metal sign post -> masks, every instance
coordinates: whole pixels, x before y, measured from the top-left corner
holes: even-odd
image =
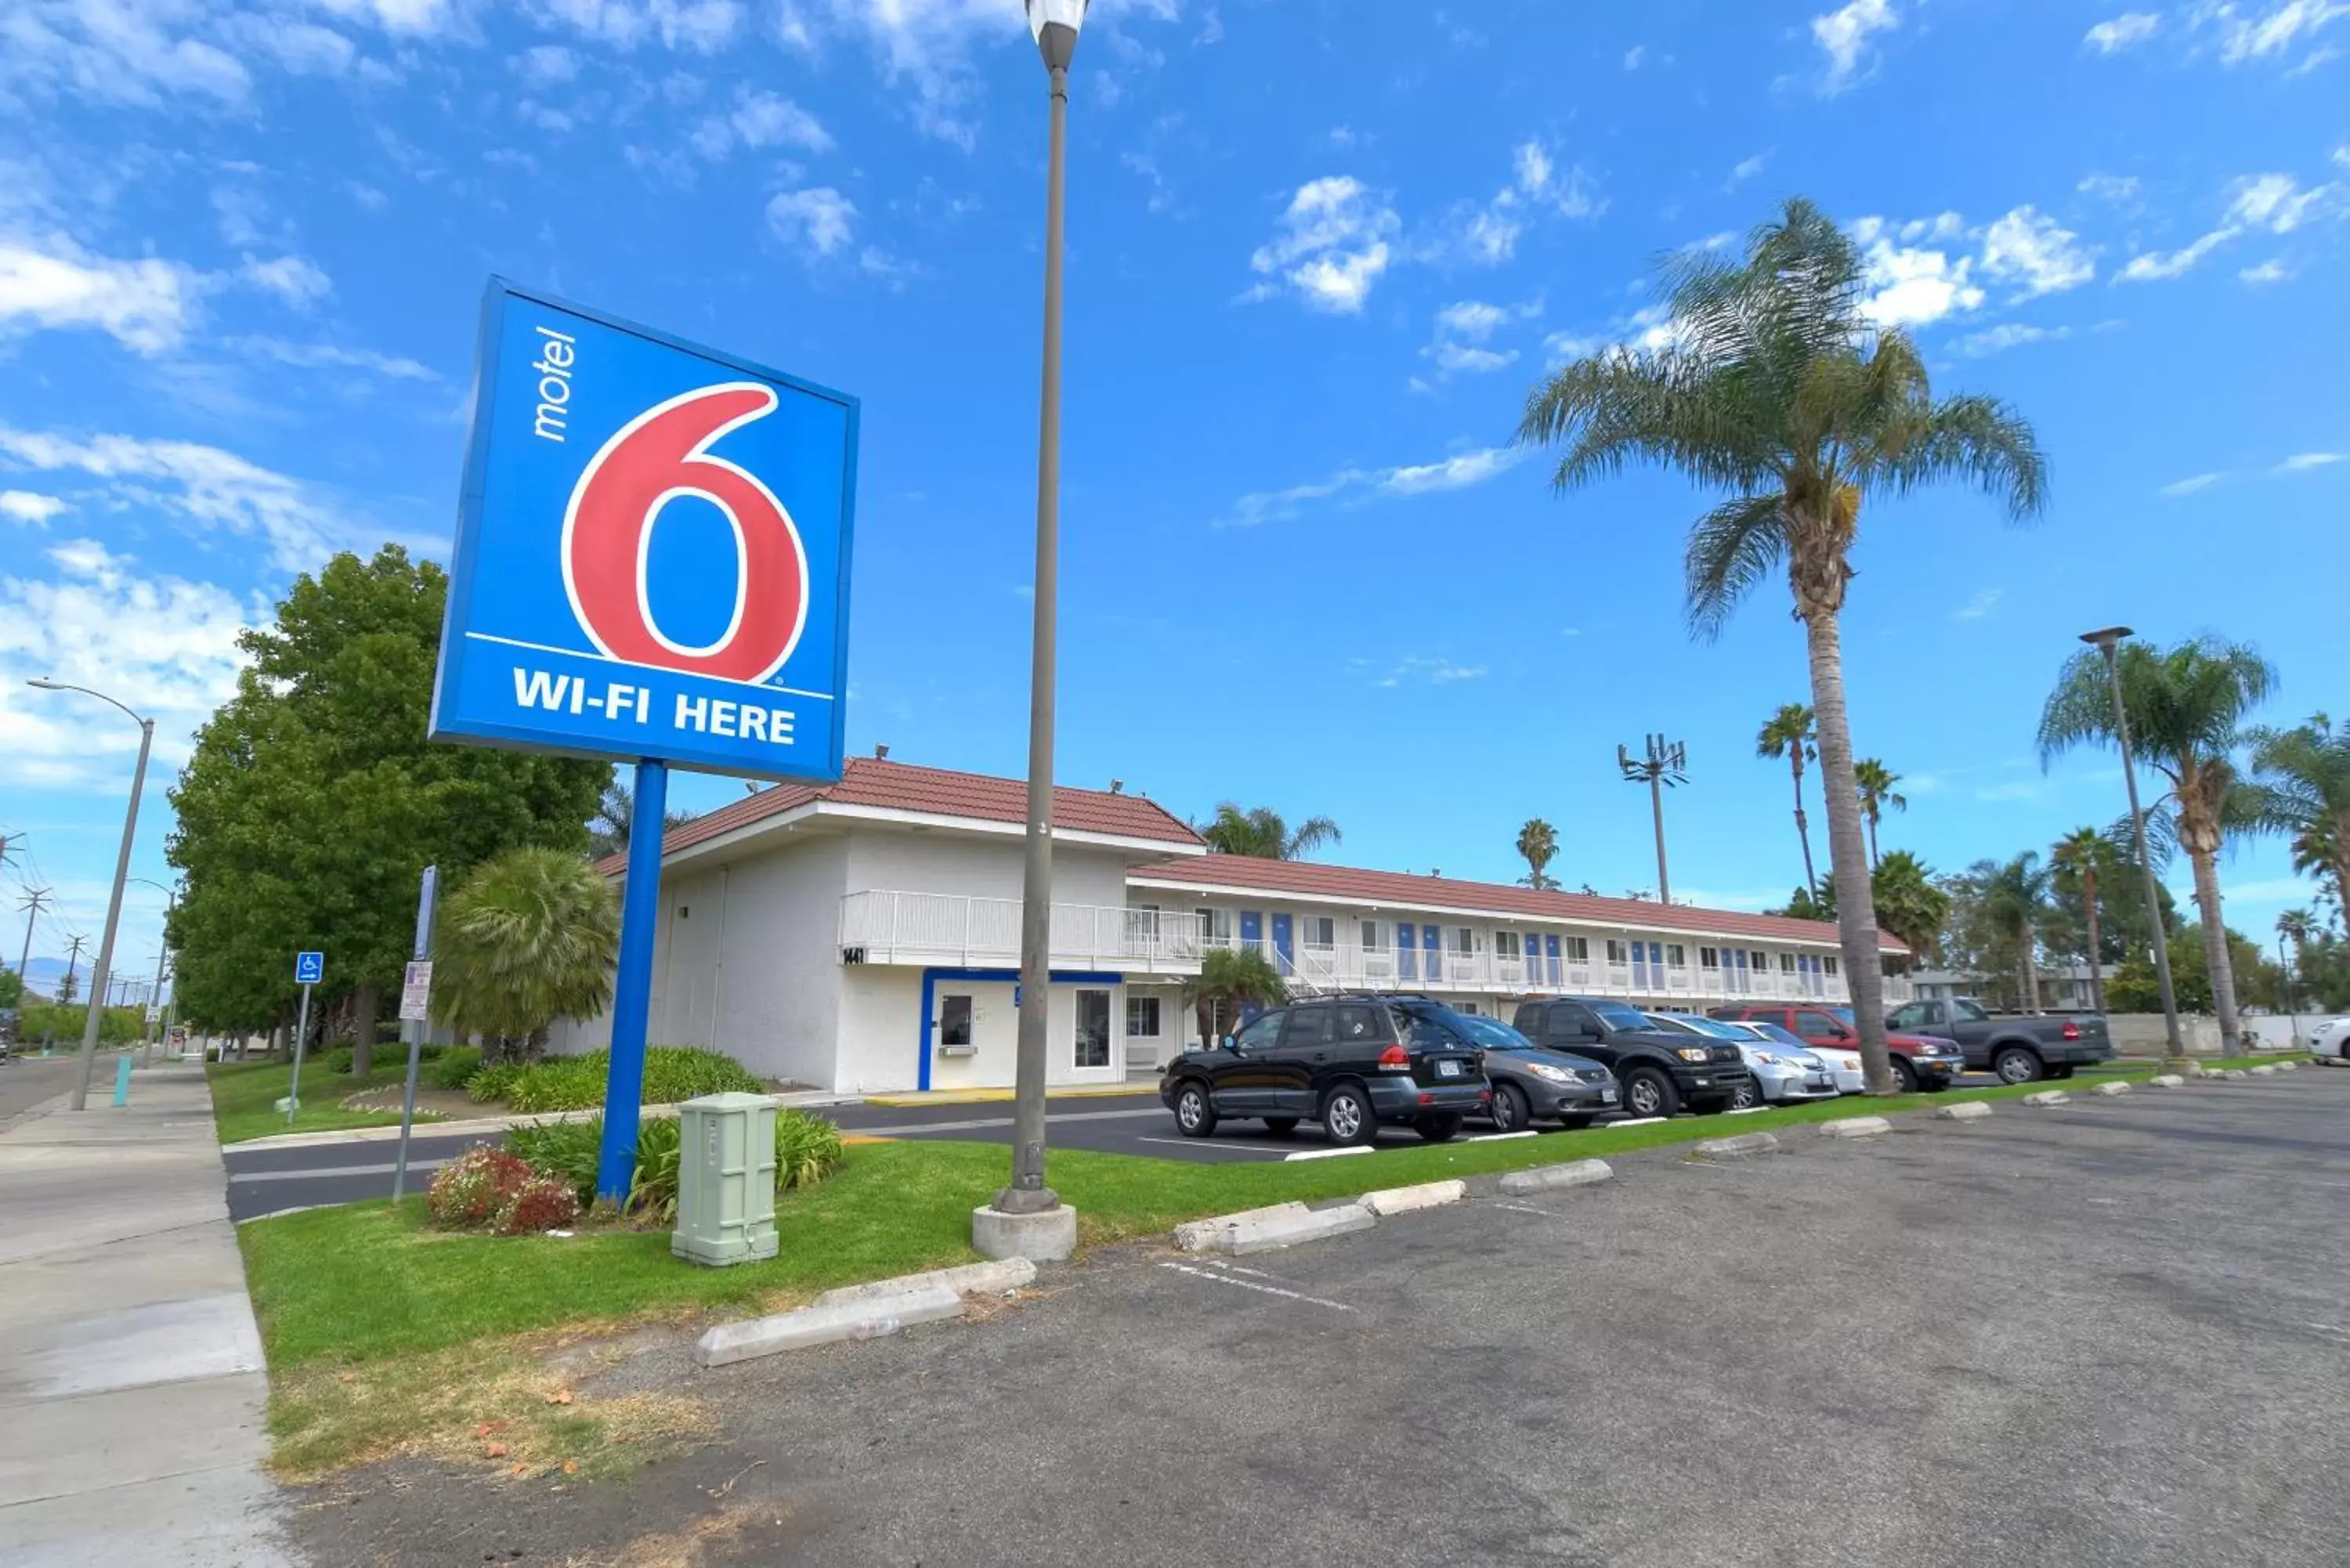
[[[395,1205],[403,1199],[416,1102],[421,1047],[429,1023],[432,928],[438,881],[437,866],[429,866],[422,871],[413,948],[414,960],[406,968],[399,1013],[409,1047],[402,1116],[396,1158],[392,1199]]]
[[[323,977],[323,953],[316,951],[297,953],[296,978],[302,989],[288,1096],[286,1101],[286,1125],[292,1127],[299,1108],[298,1087],[307,1039],[307,1028],[313,988]]]

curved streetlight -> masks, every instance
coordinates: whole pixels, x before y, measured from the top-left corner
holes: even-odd
[[[168,951],[168,924],[172,911],[176,906],[176,888],[146,877],[134,877],[128,879],[166,892],[167,907],[163,936],[159,940],[156,972],[150,1002],[157,1009],[157,1040],[167,1038],[169,1026],[168,1014],[162,1004],[161,990],[165,972],[165,962]],[[151,1064],[155,1040],[148,1040],[142,1054],[142,1064]],[[145,1036],[143,1023],[141,1033]]]
[[[2107,670],[2115,713],[2116,732],[2124,771],[2137,852],[2142,868],[2148,922],[2154,940],[2154,958],[2167,1033],[2166,1072],[2194,1072],[2185,1049],[2168,949],[2168,930],[2162,917],[2158,886],[2147,842],[2146,820],[2138,794],[2117,657],[2118,644],[2134,634],[2130,627],[2117,626],[2081,634],[2080,640],[2100,650]]]
[[[1051,838],[1056,645],[1061,307],[1067,72],[1089,0],[1024,0],[1025,14],[1049,77],[1049,140],[1030,735],[1028,764],[1012,1179],[974,1219],[974,1245],[989,1256],[1022,1255],[1046,1261],[1067,1257],[1075,1245],[1075,1217],[1045,1182],[1047,1035],[1050,1007]]]
[[[80,1112],[86,1106],[103,1017],[105,988],[109,971],[145,774],[151,748],[155,722],[114,698],[91,689],[45,679],[33,679],[26,683],[40,690],[79,693],[94,697],[116,708],[140,725],[141,738],[101,943],[92,975],[77,1077],[70,1099],[71,1109]]]

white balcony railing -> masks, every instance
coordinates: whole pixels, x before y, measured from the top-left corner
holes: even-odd
[[[841,901],[838,940],[845,958],[869,963],[951,964],[967,967],[1014,967],[1020,960],[1022,900],[887,890],[847,893]],[[1202,919],[1194,913],[1055,903],[1051,909],[1049,949],[1053,966],[1136,972],[1186,974],[1196,973],[1202,947]]]

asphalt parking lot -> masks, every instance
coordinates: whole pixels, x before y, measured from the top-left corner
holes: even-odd
[[[1789,1131],[1783,1153],[1711,1165],[1666,1148],[1622,1157],[1606,1186],[1394,1217],[1369,1231],[1222,1266],[1148,1245],[1113,1250],[1044,1277],[1037,1298],[983,1321],[697,1373],[680,1333],[644,1342],[597,1390],[680,1392],[706,1402],[719,1434],[712,1449],[620,1483],[498,1490],[410,1461],[342,1478],[300,1516],[317,1564],[437,1564],[453,1528],[477,1554],[584,1563],[639,1561],[648,1540],[697,1539],[700,1563],[1341,1564],[2341,1564],[2350,1514],[2350,1071],[2311,1071],[2033,1110],[2007,1104],[1976,1125],[1904,1116],[1892,1137],[1851,1144]]]

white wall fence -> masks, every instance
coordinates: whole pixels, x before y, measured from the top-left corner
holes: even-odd
[[[1022,900],[904,891],[868,890],[847,894],[841,900],[838,940],[845,956],[854,953],[864,962],[1015,968],[1020,961]],[[1053,967],[1186,975],[1197,972],[1202,947],[1202,919],[1194,913],[1056,903],[1051,909],[1049,948]]]

